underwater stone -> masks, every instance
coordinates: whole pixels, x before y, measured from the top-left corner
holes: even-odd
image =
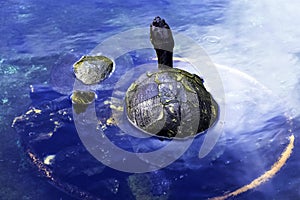
[[[96,96],[95,92],[89,91],[74,91],[71,97],[72,102],[74,110],[78,114],[85,112],[86,108],[95,100]]]

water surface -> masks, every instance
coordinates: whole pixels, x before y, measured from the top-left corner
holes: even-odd
[[[208,174],[215,165],[221,168],[210,183],[204,178],[200,187],[189,185],[197,176],[190,174],[176,174],[183,182],[175,182],[174,191],[187,188],[195,192],[188,195],[189,199],[201,199],[205,197],[208,190],[217,196],[223,194],[222,183],[215,185],[219,177],[230,177],[230,171],[238,168],[234,161],[242,163],[244,168],[236,172],[236,178],[227,190],[232,191],[267,170],[281,153],[287,143],[284,133],[289,129],[297,136],[294,152],[284,167],[273,179],[254,190],[238,197],[238,199],[296,199],[300,197],[299,185],[298,140],[297,132],[299,129],[297,123],[300,112],[298,107],[299,99],[299,33],[299,3],[295,0],[274,2],[270,0],[264,0],[259,2],[243,1],[193,1],[183,2],[160,1],[153,3],[145,1],[136,2],[132,1],[123,2],[113,1],[75,1],[63,0],[58,3],[41,1],[21,1],[9,0],[0,2],[1,25],[0,30],[0,62],[1,86],[0,103],[1,135],[2,141],[0,146],[1,188],[0,195],[2,199],[73,199],[55,189],[42,178],[37,177],[37,172],[26,161],[19,147],[17,134],[10,128],[13,118],[25,112],[31,102],[29,98],[30,85],[39,84],[50,85],[54,68],[61,57],[69,52],[78,56],[88,53],[103,40],[122,31],[148,26],[154,16],[159,15],[166,18],[172,29],[191,37],[207,52],[212,61],[250,75],[259,85],[252,84],[244,77],[219,69],[225,88],[229,110],[226,120],[228,133],[225,140],[228,148],[222,151],[228,151],[217,159],[203,162],[204,168]],[[277,157],[261,157],[260,152],[255,150],[255,145],[247,145],[257,139],[260,145],[269,145],[260,149],[267,150],[266,156],[273,154]],[[283,136],[283,144],[274,144],[269,140],[275,135]],[[240,178],[255,162],[258,170],[250,171],[246,179]],[[293,124],[280,124],[286,119],[282,116],[295,119]],[[243,149],[246,156],[237,156],[236,149]],[[239,84],[246,87],[238,88]]]

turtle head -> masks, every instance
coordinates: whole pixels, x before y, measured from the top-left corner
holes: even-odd
[[[165,20],[157,16],[150,25],[150,39],[153,46],[156,51],[158,59],[159,68],[163,67],[164,66],[173,67],[173,62],[172,58],[173,56],[174,40],[172,34],[172,32],[169,26],[165,21]]]

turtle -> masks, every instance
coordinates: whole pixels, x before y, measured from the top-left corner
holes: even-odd
[[[148,72],[137,79],[128,89],[126,95],[126,109],[129,120],[137,127],[150,134],[165,138],[183,138],[196,135],[203,132],[213,125],[217,118],[218,114],[218,105],[209,92],[205,88],[203,79],[197,75],[178,68],[173,68],[173,55],[174,41],[171,30],[166,21],[158,16],[153,21],[150,26],[150,40],[156,52],[158,63],[158,70],[153,72]]]

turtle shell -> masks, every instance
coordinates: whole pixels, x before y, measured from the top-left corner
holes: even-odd
[[[216,120],[218,110],[217,105],[210,94],[205,88],[203,84],[203,79],[196,75],[180,69],[171,68],[158,71],[152,73],[148,72],[140,77],[128,88],[126,95],[126,105],[127,115],[130,121],[136,126],[151,134],[163,137],[172,138],[183,138],[195,135],[208,129]]]

